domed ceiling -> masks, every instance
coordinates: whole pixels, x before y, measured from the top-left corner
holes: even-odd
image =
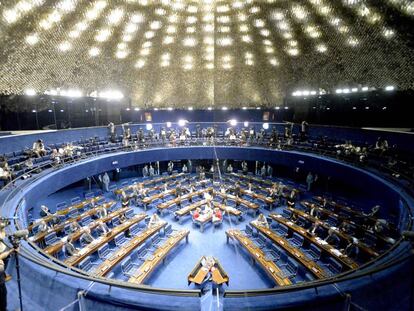
[[[298,89],[331,90],[340,87],[352,88],[366,86],[381,88],[392,84],[401,89],[413,88],[414,64],[413,31],[414,2],[406,0],[238,0],[231,1],[194,0],[6,0],[0,2],[0,94],[22,94],[29,89],[41,93],[77,96],[105,94],[116,91],[131,99],[133,105],[141,107],[206,107],[224,105],[231,107],[279,104],[286,95]]]

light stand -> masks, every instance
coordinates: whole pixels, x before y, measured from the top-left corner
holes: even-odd
[[[17,251],[19,247],[20,243],[20,239],[15,237],[16,236],[9,236],[9,239],[13,247],[14,252],[15,256],[16,263],[15,264],[17,276],[18,292],[19,297],[20,311],[23,311],[22,295],[21,284],[20,270],[18,253]]]

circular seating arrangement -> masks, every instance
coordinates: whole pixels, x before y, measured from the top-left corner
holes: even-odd
[[[339,282],[350,291],[365,287],[363,282],[349,284],[377,271],[384,273],[382,266],[395,260],[408,245],[401,237],[401,231],[410,229],[409,217],[412,200],[407,193],[400,195],[399,188],[379,175],[343,161],[311,153],[323,149],[305,149],[304,143],[287,144],[285,150],[266,141],[250,144],[217,138],[218,143],[195,138],[164,152],[161,142],[124,146],[106,142],[101,153],[88,153],[86,145],[84,151],[59,164],[47,163],[36,172],[22,173],[31,175],[6,186],[8,196],[3,207],[10,215],[17,215],[15,229],[30,229],[29,242],[22,242],[24,258],[21,269],[33,270],[47,281],[53,280],[52,271],[61,275],[66,286],[73,288],[75,282],[94,279],[104,292],[90,288],[82,300],[110,305],[116,299],[128,306],[155,306],[162,309],[172,301],[177,304],[186,301],[190,310],[199,304],[210,284],[219,291],[217,297],[227,309],[237,309],[237,303],[249,305],[254,296],[258,306],[269,306],[269,297],[275,295],[288,301],[287,295],[295,296],[312,288],[323,290],[328,297],[337,297],[323,288],[332,282]],[[305,173],[311,171],[325,181],[334,180],[360,196],[348,197],[334,187],[328,191],[322,185],[309,191],[296,173],[298,168]],[[90,187],[89,181],[105,172],[114,172],[108,188]],[[148,163],[157,164],[154,176],[142,176],[142,167]],[[206,273],[200,258],[214,256],[214,262]],[[263,173],[255,162],[266,163],[275,171]],[[319,295],[315,293],[291,304],[299,306]],[[47,215],[39,217],[39,209],[42,204],[50,206]],[[190,158],[193,163],[189,172],[181,173],[182,167]],[[176,169],[162,174],[169,161],[174,161]],[[204,171],[194,167],[207,164],[214,168]],[[131,291],[137,294],[134,302],[126,296]],[[234,172],[225,172],[229,163],[234,167]],[[375,203],[381,204],[381,209],[370,209]],[[243,162],[248,162],[248,172],[243,170]],[[68,240],[75,250],[68,252]],[[160,297],[156,303],[147,297]],[[113,287],[118,289],[113,293],[106,289]],[[80,226],[76,229],[70,227],[75,222]],[[86,189],[79,183],[86,180]]]

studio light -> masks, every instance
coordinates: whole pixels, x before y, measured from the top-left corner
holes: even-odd
[[[149,124],[146,124],[146,130],[150,131],[151,130],[153,129],[153,125],[151,123],[147,123]]]
[[[269,123],[263,123],[262,127],[263,125],[263,129],[267,130],[268,128],[269,130]]]
[[[173,125],[172,124],[171,122],[167,122],[166,124],[167,128],[169,128]]]
[[[246,121],[243,123],[244,127],[248,127],[249,126],[249,122],[247,121]]]

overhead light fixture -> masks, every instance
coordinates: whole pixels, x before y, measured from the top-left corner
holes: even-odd
[[[228,110],[228,109],[225,105],[224,107],[223,105],[222,110]]]
[[[391,91],[395,90],[395,87],[390,85],[391,86],[386,86],[385,89],[387,91]]]
[[[36,95],[36,91],[33,89],[26,89],[25,91],[25,95],[29,96],[33,96]]]

